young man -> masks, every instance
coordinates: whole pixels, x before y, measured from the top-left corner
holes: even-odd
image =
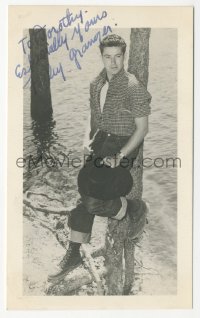
[[[91,152],[103,159],[100,162],[111,168],[115,168],[119,166],[124,157],[128,159],[128,168],[130,171],[132,162],[130,159],[136,158],[138,150],[144,139],[148,131],[148,116],[150,113],[150,106],[151,96],[140,82],[131,74],[124,70],[124,62],[126,47],[126,43],[120,36],[112,34],[106,37],[100,44],[100,49],[104,68],[101,72],[90,85],[90,108],[91,112],[90,121],[90,126],[85,141],[84,152],[89,154]],[[88,243],[90,239],[94,217],[96,215],[111,217],[119,220],[126,216],[126,212],[133,213],[146,209],[146,206],[142,200],[137,200],[128,203],[124,196],[116,198],[112,200],[108,197],[106,201],[100,200],[105,197],[104,191],[105,185],[98,189],[98,199],[94,199],[89,196],[82,195],[82,201],[72,212],[68,222],[71,229],[69,247],[66,254],[60,264],[61,269],[58,273],[49,276],[49,280],[60,279],[81,263],[80,247],[82,243]]]

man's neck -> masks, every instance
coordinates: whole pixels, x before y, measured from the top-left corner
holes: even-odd
[[[120,74],[119,73],[121,73],[124,69],[123,67],[119,72],[115,74],[108,74],[110,73],[106,72],[106,77],[109,82],[110,82],[112,78]]]
[[[112,79],[113,75],[112,74],[108,74],[108,72],[106,76],[108,81],[108,82]]]

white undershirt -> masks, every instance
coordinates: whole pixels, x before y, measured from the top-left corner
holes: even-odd
[[[106,100],[106,97],[109,86],[109,82],[107,80],[106,82],[102,88],[100,94],[100,107],[101,113],[103,112],[103,108]],[[83,146],[87,147],[91,142],[90,138],[89,140],[90,127],[91,115],[90,113],[88,120],[86,124],[86,128],[83,144]],[[92,139],[94,139],[95,135],[97,134],[95,134]],[[97,131],[96,133],[99,131],[97,129]]]
[[[109,83],[107,80],[105,84],[102,88],[100,94],[100,106],[101,112],[103,112],[103,108],[105,103],[107,92],[109,87]]]

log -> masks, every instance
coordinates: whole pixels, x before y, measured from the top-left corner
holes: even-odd
[[[103,289],[101,283],[101,279],[104,275],[105,277],[106,269],[102,267],[99,271],[90,268],[86,269],[81,265],[76,269],[69,273],[62,281],[58,281],[57,283],[46,283],[46,288],[45,293],[48,295],[70,295],[72,292],[73,294],[85,285],[91,284],[94,280],[94,276],[93,275],[95,271],[95,276],[98,277],[99,284],[97,284],[97,294],[99,295],[103,295]],[[85,264],[88,265],[88,263]]]
[[[99,274],[95,266],[93,257],[92,256],[88,248],[87,249],[87,244],[82,244],[82,250],[83,254],[86,259],[86,260],[88,267],[89,270],[97,285],[97,291],[98,295],[104,295],[104,291],[102,285],[101,279]]]
[[[32,118],[42,122],[47,120],[47,119],[51,118],[53,111],[52,107],[50,86],[49,67],[48,55],[46,29],[29,29],[30,39],[30,57],[31,79],[31,114]]]
[[[121,221],[117,221],[113,219],[108,219],[108,228],[106,240],[106,250],[105,263],[107,270],[106,281],[108,288],[108,295],[126,295],[130,294],[134,281],[134,259],[135,243],[136,241],[134,236],[130,235],[129,226],[131,226],[131,222],[127,215],[127,217]],[[146,88],[148,81],[149,51],[150,28],[148,28],[131,28],[129,57],[128,66],[128,71],[136,76],[136,77]],[[143,174],[142,162],[143,156],[143,143],[140,147],[138,155],[131,170],[131,174],[134,181],[134,185],[127,199],[137,198],[141,200],[142,196],[143,186],[142,180]],[[123,259],[124,261],[124,268],[123,265]]]

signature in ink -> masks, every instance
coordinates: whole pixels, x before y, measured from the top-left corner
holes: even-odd
[[[30,65],[26,67],[23,67],[19,64],[18,64],[15,69],[15,73],[16,77],[21,78],[19,79],[26,78],[26,81],[24,85],[23,84],[23,88],[26,88],[28,84],[31,80],[31,75],[30,71],[31,71]],[[66,81],[66,77],[61,62],[59,62],[58,66],[51,67],[53,66],[49,65],[49,74],[50,80],[54,78],[55,77],[60,74],[63,80]]]
[[[80,61],[91,47],[95,44],[100,43],[102,38],[112,31],[111,26],[105,26],[87,41],[84,41],[85,34],[89,32],[93,26],[97,25],[100,21],[106,18],[108,14],[105,10],[93,17],[89,19],[85,20],[85,15],[88,11],[84,11],[80,10],[76,13],[74,13],[68,9],[66,11],[65,16],[58,20],[58,26],[56,27],[52,26],[50,29],[46,29],[46,25],[35,24],[33,29],[45,29],[47,36],[47,48],[48,56],[58,51],[63,45],[69,52],[69,60],[75,63],[77,69],[81,70],[81,66]],[[15,76],[21,79],[24,78],[28,79],[24,85],[24,89],[27,86],[31,79],[31,66],[30,55],[31,43],[27,36],[25,36],[18,42],[22,47],[23,53],[28,57],[29,65],[26,67],[21,66],[23,65],[18,64],[15,69]],[[66,78],[64,71],[63,66],[60,61],[57,66],[53,67],[49,64],[49,74],[50,80],[59,75],[60,75],[65,82]],[[81,48],[77,48],[73,47],[69,41],[73,42],[75,36],[78,36],[79,40],[82,45]],[[62,31],[68,27],[72,27],[72,35],[71,40],[68,36],[67,32],[61,34]],[[40,55],[35,63],[39,63],[40,59],[44,57]]]
[[[83,32],[87,33],[90,29],[90,27],[96,25],[98,22],[107,17],[107,13],[106,11],[102,11],[101,15],[98,14],[94,17],[86,21],[84,25]],[[75,35],[78,34],[80,42],[83,42],[83,36],[81,32],[80,23],[78,23],[77,26],[74,27],[73,33],[71,39],[72,40],[73,40]]]
[[[64,36],[59,33],[61,32],[58,32],[56,36],[53,37],[53,41],[52,44],[49,44],[48,42],[48,55],[49,55],[55,52],[61,47],[65,44],[67,50],[69,50],[69,48],[67,40],[67,36],[66,32]]]
[[[63,68],[62,64],[59,62],[58,66],[53,68],[53,66],[52,68],[50,64],[49,67],[49,75],[50,79],[52,79],[59,74],[61,75],[63,80],[66,81],[66,79]]]
[[[69,52],[69,56],[70,60],[75,62],[77,68],[80,69],[81,69],[81,66],[79,62],[78,57],[83,58],[84,55],[93,44],[95,44],[98,40],[99,44],[101,42],[101,38],[106,35],[110,32],[112,32],[112,30],[110,26],[105,26],[104,25],[102,35],[100,31],[97,32],[90,40],[85,43],[84,44],[81,48],[82,49],[72,48],[71,48]]]

